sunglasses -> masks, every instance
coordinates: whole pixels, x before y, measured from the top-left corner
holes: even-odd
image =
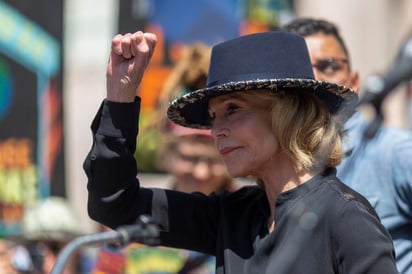
[[[199,163],[201,162],[206,164],[209,166],[219,165],[223,165],[221,158],[217,157],[214,158],[212,157],[200,155],[187,155],[179,151],[175,151],[176,155],[183,161],[194,165]]]
[[[338,71],[342,70],[345,65],[348,64],[348,60],[344,58],[327,58],[323,59],[320,59],[316,61],[317,62],[311,65],[318,70],[320,72],[324,74],[333,74],[337,72]]]

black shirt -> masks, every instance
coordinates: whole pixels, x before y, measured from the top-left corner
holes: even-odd
[[[217,273],[250,274],[275,273],[279,274],[374,273],[397,273],[391,239],[370,204],[359,194],[346,186],[336,178],[335,168],[329,168],[298,187],[279,195],[276,202],[275,219],[275,230],[270,234],[267,225],[270,209],[264,190],[256,186],[247,186],[233,193],[225,192],[208,196],[198,193],[187,194],[171,190],[141,188],[137,176],[137,167],[133,155],[136,145],[140,99],[136,98],[135,103],[122,103],[104,102],[92,124],[93,138],[93,146],[84,163],[84,168],[88,177],[88,186],[89,196],[88,205],[89,215],[97,221],[114,228],[121,225],[134,223],[141,214],[149,214],[161,227],[161,245],[194,250],[215,255]]]

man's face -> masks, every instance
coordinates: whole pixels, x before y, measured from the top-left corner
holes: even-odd
[[[326,81],[346,86],[358,91],[359,85],[359,78],[357,73],[350,71],[349,62],[348,58],[337,40],[332,35],[318,34],[305,37],[314,71],[315,78],[318,80]]]
[[[229,179],[229,176],[223,161],[220,155],[214,145],[213,140],[210,136],[203,138],[197,137],[183,136],[173,152],[172,158],[169,164],[169,172],[173,175],[176,190],[177,190],[189,193],[197,191],[208,195],[209,194],[215,191],[220,191],[224,189]]]

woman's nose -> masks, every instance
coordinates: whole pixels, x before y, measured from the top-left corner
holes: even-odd
[[[211,134],[213,138],[225,137],[228,136],[229,132],[229,130],[225,123],[222,121],[215,121],[212,126],[211,130]]]

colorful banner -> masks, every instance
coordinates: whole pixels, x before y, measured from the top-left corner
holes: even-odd
[[[63,137],[61,79],[61,42],[50,34],[45,28],[17,8],[21,7],[35,18],[38,12],[43,10],[42,5],[33,6],[27,5],[26,1],[11,1],[10,5],[0,0],[0,236],[6,236],[12,234],[19,234],[25,206],[50,196],[51,187],[55,180],[55,167],[61,165],[63,151]],[[64,184],[63,175],[58,178],[59,184]],[[51,21],[48,23],[56,25],[62,24]]]

